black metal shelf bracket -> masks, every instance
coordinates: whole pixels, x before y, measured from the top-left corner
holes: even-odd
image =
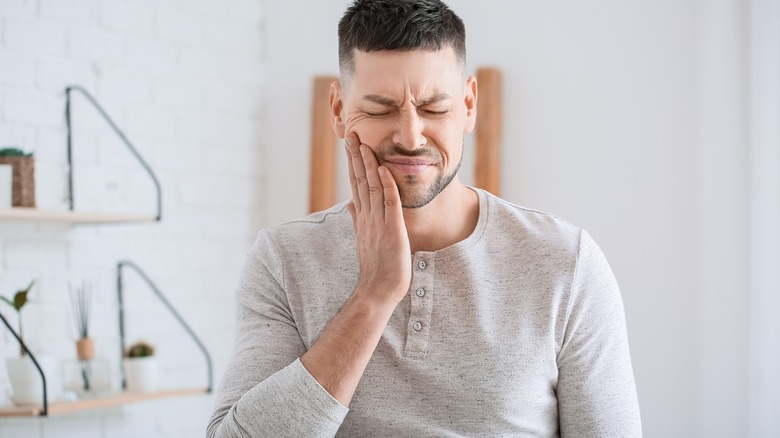
[[[126,374],[124,368],[122,359],[126,348],[125,343],[124,305],[123,290],[123,268],[130,268],[135,271],[145,282],[151,289],[157,297],[171,313],[194,341],[202,353],[206,361],[207,367],[207,379],[208,383],[207,390],[211,394],[213,387],[213,369],[211,357],[204,345],[194,332],[146,274],[134,263],[126,260],[118,262],[117,269],[118,308],[119,316],[120,352],[121,355],[120,362],[122,388],[126,390]]]
[[[48,406],[47,389],[46,378],[42,369],[32,352],[27,347],[21,338],[8,322],[4,316],[0,312],[0,318],[4,324],[16,339],[19,343],[23,351],[29,356],[41,377],[43,390],[42,399],[42,409],[40,412],[40,416],[47,416],[48,412]]]
[[[150,167],[107,113],[88,91],[82,87],[77,85],[66,86],[66,111],[65,111],[67,130],[67,149],[68,171],[68,191],[69,207],[72,212],[74,209],[74,199],[72,149],[71,97],[71,91],[80,92],[94,107],[120,139],[131,152],[151,178],[156,188],[157,202],[157,211],[156,220],[161,221],[162,205],[161,186],[158,179]]]

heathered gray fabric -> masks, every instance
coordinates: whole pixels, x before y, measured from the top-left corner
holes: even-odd
[[[358,274],[351,217],[343,204],[314,215],[260,232],[249,254],[237,293],[237,327],[233,357],[219,388],[214,415],[208,427],[208,437],[396,437],[518,436],[545,437],[641,437],[640,417],[628,347],[622,302],[614,277],[600,250],[587,233],[551,215],[515,206],[476,188],[480,202],[480,217],[473,234],[465,240],[438,252],[419,252],[413,255],[413,279],[408,296],[396,308],[354,395],[349,411],[332,398],[297,360],[312,345],[355,288]]]

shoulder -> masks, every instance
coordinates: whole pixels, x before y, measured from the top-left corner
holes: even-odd
[[[483,191],[487,204],[486,230],[491,238],[501,238],[516,242],[520,241],[550,249],[555,248],[577,252],[584,230],[555,215],[515,204]]]
[[[262,230],[272,235],[284,235],[306,233],[314,233],[326,231],[332,231],[347,225],[351,228],[351,217],[346,207],[349,202],[342,202],[326,210],[313,213],[305,217],[275,225],[264,230]]]
[[[258,241],[263,241],[273,246],[274,251],[279,252],[282,257],[305,253],[309,254],[334,250],[336,246],[351,245],[354,240],[354,234],[350,215],[346,207],[348,202],[343,202],[333,206],[329,209],[311,214],[303,218],[283,223],[261,230],[258,234]]]

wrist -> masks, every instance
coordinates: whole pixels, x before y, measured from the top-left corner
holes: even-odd
[[[378,318],[385,317],[388,319],[406,292],[399,294],[398,290],[394,291],[363,285],[358,285],[349,301],[350,305],[362,313],[366,313]]]

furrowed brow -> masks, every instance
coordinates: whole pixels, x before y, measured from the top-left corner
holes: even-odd
[[[384,106],[393,107],[398,107],[402,106],[400,103],[390,98],[378,95],[365,95],[362,99],[379,104]],[[424,99],[419,103],[415,106],[423,106],[428,105],[442,101],[451,99],[450,95],[443,93],[439,93]]]
[[[395,107],[399,107],[400,105],[399,103],[390,98],[385,97],[377,95],[364,95],[362,99],[379,104],[385,106]]]
[[[447,94],[441,93],[440,94],[436,94],[430,97],[425,99],[420,103],[416,106],[423,106],[428,105],[442,101],[451,99],[451,96]]]

